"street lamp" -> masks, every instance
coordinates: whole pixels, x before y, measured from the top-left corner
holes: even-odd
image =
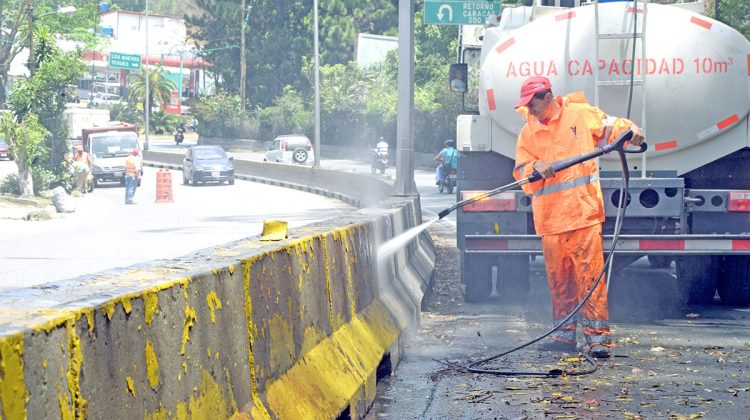
[[[240,44],[241,51],[240,68],[240,86],[241,106],[243,111],[245,110],[246,102],[246,58],[245,37],[246,29],[252,6],[250,5],[245,6],[245,0],[242,0],[242,7],[243,19]]]
[[[34,76],[36,64],[34,61],[33,46],[33,27],[34,21],[46,16],[56,14],[71,14],[77,11],[76,7],[70,6],[59,7],[57,11],[45,13],[36,17],[33,16],[33,0],[29,0],[28,9],[28,29],[27,40],[29,51],[29,61],[28,61],[30,76]]]

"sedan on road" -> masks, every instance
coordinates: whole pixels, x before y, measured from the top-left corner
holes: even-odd
[[[183,182],[185,185],[209,182],[226,182],[230,185],[233,185],[235,181],[234,170],[231,159],[220,146],[210,145],[205,146],[191,146],[186,153],[183,162]]]

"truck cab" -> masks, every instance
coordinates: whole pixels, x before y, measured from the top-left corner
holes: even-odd
[[[124,186],[125,168],[125,161],[134,149],[138,150],[138,165],[140,173],[143,174],[142,161],[142,150],[136,127],[130,124],[120,123],[121,124],[84,129],[82,137],[83,147],[91,156],[92,161],[94,182],[96,186],[103,182],[117,182]]]

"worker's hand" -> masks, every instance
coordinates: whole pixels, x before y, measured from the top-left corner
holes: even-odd
[[[533,165],[534,170],[541,174],[542,178],[550,178],[555,176],[555,172],[554,168],[550,165],[541,161],[536,161]]]
[[[627,142],[635,146],[639,146],[643,143],[645,139],[643,134],[641,130],[637,125],[634,124],[630,126],[630,129],[633,133],[631,139]]]

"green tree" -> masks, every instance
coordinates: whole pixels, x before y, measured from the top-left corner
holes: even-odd
[[[17,81],[14,84],[8,99],[9,106],[19,121],[23,121],[27,114],[33,114],[37,116],[40,124],[46,127],[48,134],[46,138],[46,142],[49,153],[47,162],[36,162],[48,170],[61,175],[64,170],[61,165],[64,156],[68,149],[69,128],[64,113],[69,98],[73,93],[73,88],[83,72],[84,68],[78,51],[63,54],[55,44],[45,41],[38,43],[34,54],[41,59],[34,77]],[[43,37],[50,36],[47,32]]]
[[[29,12],[34,16],[33,25],[35,29],[48,28],[51,33],[56,34],[59,38],[81,42],[88,46],[93,45],[97,40],[91,30],[98,19],[98,2],[90,0],[66,0],[65,5],[77,7],[74,14],[54,14],[60,5],[60,0],[0,0],[0,55],[0,107],[4,107],[7,97],[6,87],[10,65],[21,50],[27,47],[28,21]]]
[[[20,196],[32,196],[34,192],[32,173],[32,166],[46,155],[46,148],[43,141],[49,132],[40,124],[36,115],[32,113],[27,113],[19,120],[6,113],[1,113],[0,118],[0,130],[8,143],[9,149],[18,168],[18,177]]]
[[[219,91],[216,95],[206,95],[199,98],[193,105],[193,109],[195,116],[199,122],[197,131],[200,136],[222,138],[249,138],[257,133],[257,125],[246,112],[242,110],[239,96],[225,91]]]
[[[176,86],[174,82],[166,77],[164,68],[160,66],[155,69],[150,69],[144,66],[140,71],[131,73],[128,81],[129,85],[129,95],[132,100],[142,103],[145,109],[147,108],[149,115],[151,115],[151,108],[155,105],[159,104],[163,110],[165,104],[170,102],[172,93],[176,90]],[[149,83],[149,104],[146,104],[146,77],[148,77]]]

